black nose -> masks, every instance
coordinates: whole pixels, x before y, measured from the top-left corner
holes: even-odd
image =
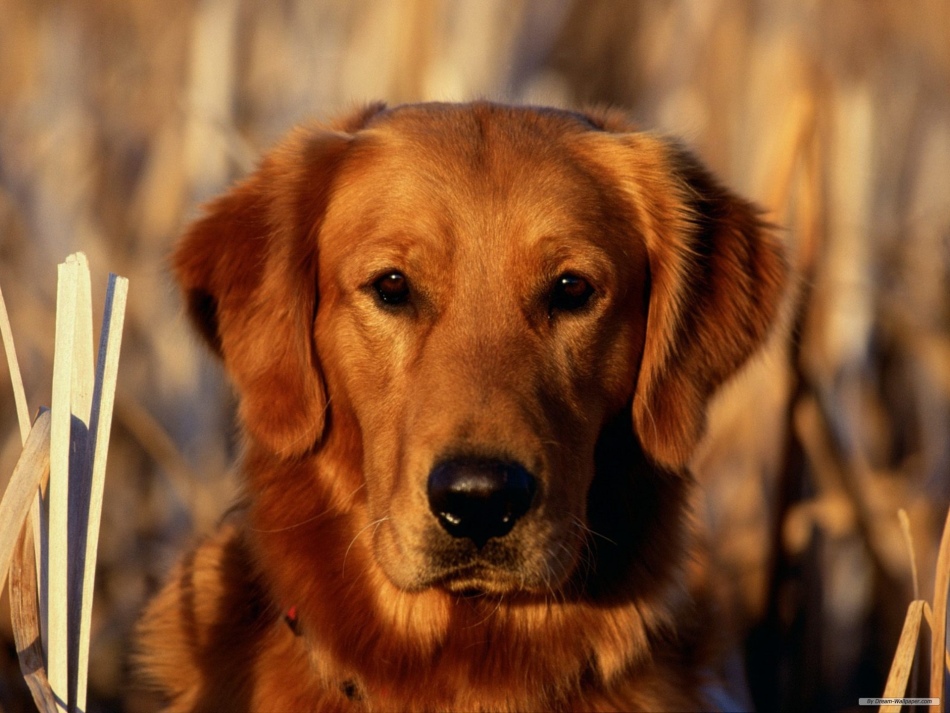
[[[471,539],[480,549],[489,539],[505,536],[529,509],[536,490],[535,478],[520,464],[488,459],[457,459],[444,462],[434,467],[428,478],[427,491],[430,508],[446,531],[454,537]]]

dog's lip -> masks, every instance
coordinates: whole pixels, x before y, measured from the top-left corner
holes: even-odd
[[[485,576],[488,570],[480,568],[472,568],[441,576],[434,584],[453,593],[469,596],[474,596],[488,594],[502,594],[512,592],[520,589],[512,578],[502,578],[495,576]]]
[[[518,572],[503,567],[482,562],[474,562],[447,568],[433,575],[428,586],[441,588],[456,594],[468,595],[503,594],[518,592],[530,592],[523,585],[523,579]]]

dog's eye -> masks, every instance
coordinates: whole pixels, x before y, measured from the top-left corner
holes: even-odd
[[[407,301],[410,293],[407,279],[403,274],[397,271],[392,271],[379,278],[372,284],[381,301],[386,305],[399,305]]]
[[[556,311],[570,312],[579,310],[586,306],[594,292],[593,288],[587,280],[573,273],[564,273],[555,280],[551,296],[550,309],[552,314]]]

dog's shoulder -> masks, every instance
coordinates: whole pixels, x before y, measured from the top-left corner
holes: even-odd
[[[139,626],[138,634],[140,654],[140,662],[147,678],[169,694],[171,708],[199,708],[200,690],[208,678],[206,670],[212,667],[232,667],[237,663],[234,657],[221,659],[217,651],[234,651],[235,647],[246,643],[247,632],[254,629],[255,620],[260,619],[262,602],[250,572],[250,558],[239,530],[233,523],[226,523],[192,549],[178,562],[160,593],[150,604]],[[240,686],[240,679],[235,678],[235,685]]]
[[[345,696],[332,689],[319,691],[304,683],[311,678],[309,657],[285,619],[285,613],[277,603],[270,601],[239,521],[230,520],[198,544],[176,565],[164,587],[149,605],[138,627],[138,662],[147,683],[165,692],[168,711],[237,710],[268,710],[305,703],[295,698],[305,694],[306,706],[319,699],[325,711],[344,705]]]

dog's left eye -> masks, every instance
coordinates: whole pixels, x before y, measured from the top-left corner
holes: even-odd
[[[383,304],[395,306],[405,303],[409,298],[410,291],[408,281],[404,275],[397,271],[392,271],[379,278],[372,284],[379,298]]]
[[[573,273],[564,273],[555,280],[550,299],[550,310],[552,314],[556,311],[569,312],[579,310],[586,306],[594,292],[593,288],[586,279]]]

